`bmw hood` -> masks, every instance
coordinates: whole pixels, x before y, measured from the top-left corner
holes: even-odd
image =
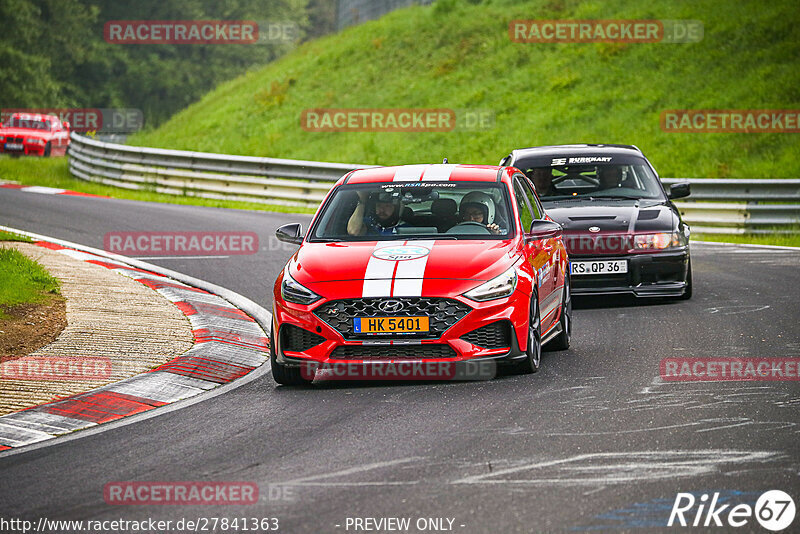
[[[24,137],[35,138],[45,138],[50,135],[49,131],[42,130],[38,130],[15,128],[4,128],[0,130],[0,136]]]
[[[562,225],[565,231],[569,233],[588,233],[590,228],[599,228],[599,232],[628,233],[659,232],[670,232],[677,229],[677,217],[670,205],[665,203],[650,201],[609,201],[595,200],[587,203],[570,202],[545,204],[546,213],[554,220]]]

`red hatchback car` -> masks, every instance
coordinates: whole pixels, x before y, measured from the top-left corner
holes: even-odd
[[[338,180],[319,208],[305,236],[299,223],[281,226],[276,233],[279,240],[301,245],[275,282],[271,352],[272,373],[277,383],[297,385],[312,382],[315,370],[343,364],[365,369],[383,365],[482,363],[501,364],[520,374],[538,371],[544,343],[559,351],[570,347],[571,311],[569,263],[561,235],[561,227],[547,217],[528,178],[514,167],[440,164],[374,168],[353,171]]]
[[[13,113],[6,122],[0,125],[0,153],[5,153],[13,155],[33,155],[46,157],[65,154],[69,143],[69,123],[60,121],[56,115],[48,115],[21,113]]]

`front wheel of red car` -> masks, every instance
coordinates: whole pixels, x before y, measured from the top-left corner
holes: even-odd
[[[302,376],[302,372],[300,367],[289,367],[277,362],[274,341],[274,334],[271,330],[270,335],[270,358],[271,368],[274,380],[279,384],[284,385],[309,385],[313,381],[307,379]]]
[[[51,144],[49,141],[45,146],[44,152],[43,155],[45,157],[49,157],[51,154],[51,148],[52,150]]]
[[[568,274],[565,278],[561,317],[559,321],[561,332],[547,344],[548,349],[559,351],[569,349],[571,340],[572,318],[572,306],[571,297],[570,278]]]
[[[531,297],[530,313],[527,345],[525,353],[525,358],[514,366],[513,371],[519,374],[529,374],[536,373],[540,368],[542,352],[541,337],[541,325],[539,309],[538,296],[535,291]]]

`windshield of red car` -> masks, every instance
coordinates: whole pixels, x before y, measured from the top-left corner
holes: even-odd
[[[12,117],[9,121],[7,125],[8,127],[15,128],[39,130],[44,130],[46,131],[50,129],[50,123],[46,121],[39,120],[33,119],[27,119],[16,117]]]
[[[514,234],[513,221],[509,214],[508,196],[504,185],[495,183],[455,182],[418,182],[410,184],[384,183],[340,186],[325,204],[312,229],[309,241],[361,241],[423,239],[506,239]]]

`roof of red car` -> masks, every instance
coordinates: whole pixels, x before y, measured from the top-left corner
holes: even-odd
[[[502,167],[486,165],[434,164],[421,164],[419,165],[409,165],[371,168],[356,170],[345,177],[344,183],[353,184],[384,182],[454,181],[467,181],[494,182],[498,181]]]

